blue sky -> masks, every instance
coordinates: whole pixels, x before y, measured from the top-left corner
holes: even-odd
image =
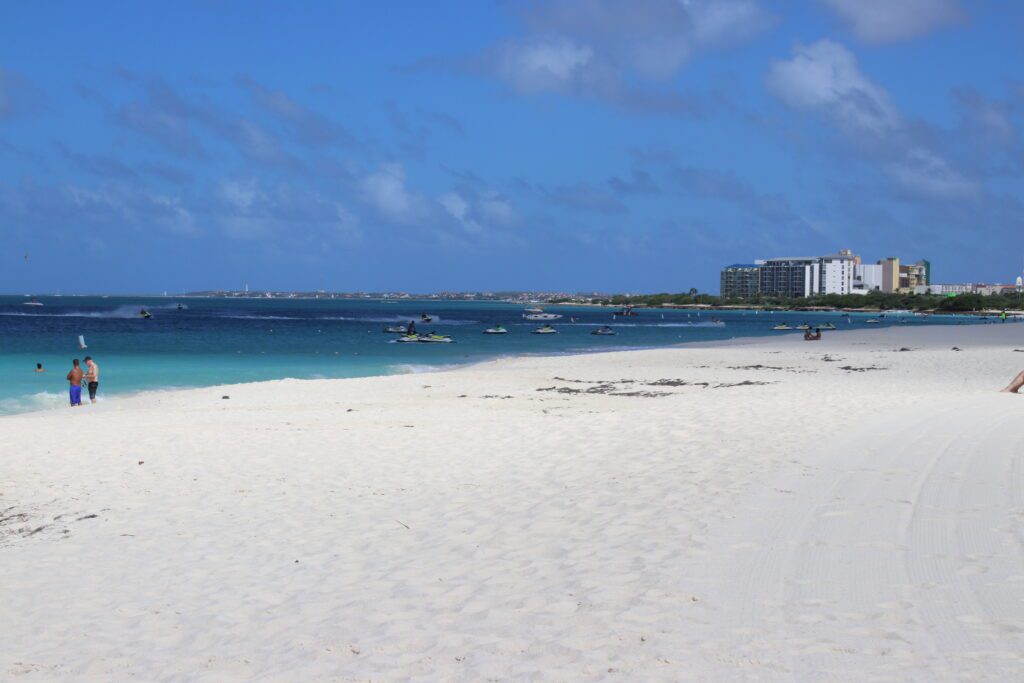
[[[281,289],[418,290],[716,291],[720,266],[761,257],[823,253],[849,247],[871,261],[888,255],[931,259],[936,281],[1013,281],[1024,258],[1024,2],[944,0],[655,0],[512,2],[208,2],[4,4],[0,9],[0,235],[4,243],[0,292],[130,292],[252,287]]]

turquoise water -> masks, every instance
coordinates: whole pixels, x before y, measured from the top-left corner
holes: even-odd
[[[541,323],[522,320],[522,305],[495,303],[414,301],[391,304],[373,300],[221,299],[118,297],[41,297],[42,307],[25,306],[26,297],[0,297],[0,372],[5,380],[0,386],[0,413],[13,413],[66,404],[66,374],[74,357],[93,356],[101,366],[101,397],[143,391],[284,378],[339,378],[411,372],[511,355],[565,353],[665,346],[679,343],[775,334],[770,328],[779,322],[821,324],[832,321],[840,330],[903,324],[965,324],[979,322],[975,317],[935,316],[928,318],[888,313],[878,325],[866,325],[868,314],[805,313],[703,312],[639,310],[636,318],[614,319],[611,310],[588,307],[547,307],[566,317],[553,323],[559,335],[530,335]],[[398,344],[382,328],[420,318],[422,312],[434,317],[432,324],[417,324],[420,331],[436,330],[457,340],[452,344]],[[503,323],[510,334],[498,336],[482,335],[483,328]],[[593,336],[590,331],[603,324],[613,325],[617,336]],[[89,349],[78,350],[78,335],[84,335]],[[143,306],[154,315],[148,321],[138,315]],[[43,362],[46,373],[33,373],[36,362]]]

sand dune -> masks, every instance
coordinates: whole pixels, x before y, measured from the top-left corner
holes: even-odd
[[[4,579],[0,584],[0,672],[7,679],[180,680],[1011,680],[1024,678],[1024,397],[996,393],[1024,363],[1024,325],[879,330],[833,334],[811,344],[793,336],[675,349],[497,361],[451,372],[351,380],[271,382],[137,396],[93,407],[0,418],[0,550]]]

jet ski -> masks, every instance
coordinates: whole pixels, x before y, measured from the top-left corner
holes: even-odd
[[[819,329],[826,330],[833,330],[837,329],[835,325],[832,322],[819,326]]]
[[[865,324],[879,324],[880,320],[872,318],[865,321]]]
[[[433,318],[424,313],[423,315],[422,313],[420,318],[421,322],[429,323],[433,321]]]
[[[145,309],[141,309],[139,313],[140,316],[145,319],[149,319],[152,318],[152,314],[146,310]]]
[[[404,325],[393,326],[385,327],[383,330],[384,333],[395,334],[399,334],[406,335],[408,332],[408,327]]]
[[[545,325],[541,327],[534,330],[531,334],[553,334],[559,332],[549,325]]]
[[[420,335],[419,340],[422,343],[452,343],[455,341],[448,335],[441,335],[433,333],[425,335]]]
[[[786,324],[780,324],[772,327],[773,330],[779,331],[783,331],[792,330],[793,328]]]
[[[419,335],[414,334],[410,335],[408,334],[404,334],[393,341],[399,343],[416,343],[420,341]]]
[[[617,334],[615,330],[607,326],[603,326],[592,331],[591,334],[601,336],[613,336]]]
[[[509,332],[503,326],[499,325],[494,327],[488,328],[483,331],[483,334],[506,334]]]
[[[184,310],[185,307],[181,304],[177,304],[177,310],[182,311],[180,310]]]
[[[796,327],[796,329],[801,330],[810,330],[811,328],[812,327],[808,324],[804,323]]]

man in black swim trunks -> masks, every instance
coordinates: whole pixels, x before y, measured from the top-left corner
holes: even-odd
[[[84,376],[87,386],[91,403],[95,404],[98,387],[99,371],[98,364],[88,355],[84,360],[87,367],[87,371]]]

